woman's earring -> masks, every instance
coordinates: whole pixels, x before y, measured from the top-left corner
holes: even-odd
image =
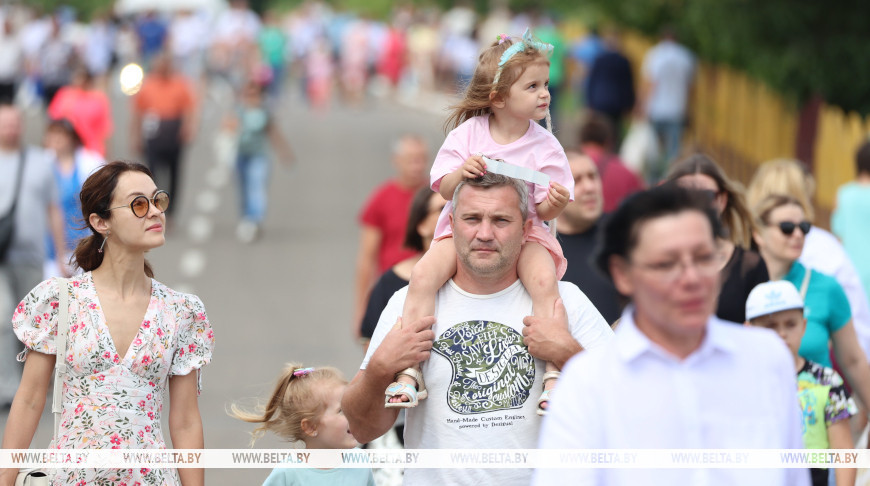
[[[105,236],[104,235],[104,240],[98,250],[98,253],[103,253],[103,249],[105,245],[107,240],[110,233],[108,230]]]

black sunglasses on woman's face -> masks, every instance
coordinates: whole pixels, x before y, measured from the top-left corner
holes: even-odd
[[[779,222],[777,226],[784,235],[790,235],[794,232],[795,228],[799,228],[801,232],[805,235],[811,230],[812,224],[808,221],[804,221],[796,223],[789,221]]]

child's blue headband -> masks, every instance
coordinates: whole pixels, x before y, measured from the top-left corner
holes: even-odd
[[[522,40],[511,45],[501,56],[493,83],[493,87],[498,84],[504,65],[516,54],[530,48],[549,56],[553,50],[553,45],[533,39],[528,27],[523,34]],[[500,45],[508,37],[503,34],[498,36]]]

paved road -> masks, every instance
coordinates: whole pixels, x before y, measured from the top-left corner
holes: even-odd
[[[368,192],[391,174],[390,157],[391,142],[404,132],[418,132],[431,143],[433,154],[443,139],[441,128],[444,117],[430,109],[415,109],[387,100],[371,101],[366,109],[349,110],[336,105],[329,113],[312,114],[298,98],[289,93],[279,109],[280,125],[297,153],[298,164],[290,169],[278,165],[273,170],[269,213],[262,239],[249,246],[235,240],[238,206],[233,174],[222,166],[218,156],[220,111],[214,99],[204,108],[203,127],[187,158],[177,216],[168,235],[167,244],[149,255],[158,279],[172,287],[196,293],[203,299],[217,339],[213,363],[203,371],[204,390],[200,398],[207,448],[246,447],[252,427],[228,417],[225,410],[232,401],[252,405],[255,397],[265,397],[285,362],[298,361],[311,365],[333,364],[352,378],[363,355],[350,333],[354,265],[358,234],[356,215]],[[208,470],[208,485],[259,484],[269,470]],[[111,157],[130,158],[127,149],[127,100],[116,104],[116,134],[110,145]],[[45,411],[33,447],[45,447],[51,436],[51,414]],[[287,447],[269,435],[256,443],[258,448]],[[29,121],[29,139],[35,141],[39,117]],[[0,428],[4,428],[8,411],[0,412]]]

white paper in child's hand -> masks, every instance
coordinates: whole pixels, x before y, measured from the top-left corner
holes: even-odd
[[[522,180],[544,187],[549,187],[550,179],[549,175],[539,171],[536,171],[530,168],[513,165],[508,163],[496,160],[483,156],[487,172],[495,173]]]

